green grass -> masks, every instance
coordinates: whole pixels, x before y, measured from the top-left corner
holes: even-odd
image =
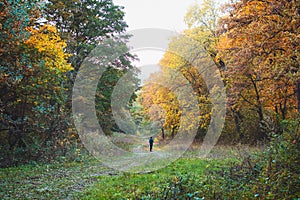
[[[236,160],[231,159],[219,160],[202,160],[195,158],[181,158],[165,168],[159,170],[151,173],[143,174],[130,174],[124,173],[118,176],[102,176],[98,177],[98,181],[81,194],[81,198],[86,199],[142,199],[140,198],[151,199],[160,196],[164,193],[171,192],[172,188],[177,184],[179,190],[180,182],[185,181],[187,185],[190,184],[189,189],[197,191],[197,183],[205,175],[208,170],[219,170]],[[186,185],[182,185],[182,187],[186,187]],[[172,194],[164,194],[168,196]],[[189,193],[186,193],[186,198],[187,196]],[[178,191],[179,193],[184,191]]]
[[[99,175],[117,173],[94,160],[87,160],[89,161],[78,163],[77,162],[61,164],[41,165],[29,165],[0,169],[0,199],[59,199],[76,197],[77,194],[82,191],[88,185],[96,181]]]
[[[230,147],[219,147],[214,149],[210,157],[206,159],[198,159],[195,149],[186,152],[184,156],[168,166],[157,171],[137,174],[118,172],[104,166],[98,161],[91,159],[84,162],[77,162],[60,164],[40,165],[29,165],[0,169],[0,199],[165,199],[169,199],[175,197],[180,197],[183,199],[200,199],[212,190],[210,181],[214,176],[209,174],[211,171],[220,172],[234,163],[238,163],[241,159],[235,149]]]

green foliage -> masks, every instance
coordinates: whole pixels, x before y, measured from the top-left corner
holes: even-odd
[[[117,83],[121,77],[125,74],[127,70],[123,70],[111,67],[108,67],[104,73],[103,74],[99,81],[98,86],[96,93],[96,98],[95,100],[97,116],[99,121],[99,123],[103,130],[105,134],[110,135],[112,132],[112,130],[116,131],[120,131],[114,121],[112,114],[111,107],[111,103],[112,93]]]
[[[299,191],[300,187],[300,166],[299,168],[300,155],[299,140],[300,136],[299,125],[299,120],[284,120],[282,124],[283,133],[279,135],[273,135],[271,142],[265,150],[261,153],[247,156],[240,164],[232,164],[227,170],[219,171],[211,171],[213,178],[210,187],[211,192],[218,195],[217,197],[224,199],[241,198],[251,199],[255,198],[264,199],[297,199],[300,195]],[[215,196],[210,198],[215,199]],[[215,189],[214,186],[218,186]]]
[[[119,6],[115,6],[111,0],[97,1],[99,0],[69,0],[65,1],[55,0],[50,0],[48,2],[45,14],[48,20],[55,23],[61,34],[62,38],[66,40],[68,45],[67,50],[68,53],[72,54],[70,61],[75,69],[78,70],[83,60],[99,43],[99,41],[103,40],[108,37],[113,37],[114,34],[123,32],[128,25],[123,21],[124,13]]]
[[[300,143],[299,145],[300,134],[299,119],[293,120],[286,120],[282,121],[281,126],[283,130],[282,134],[274,135],[269,145],[265,151],[262,156],[262,161],[257,161],[261,166],[261,170],[258,176],[257,181],[257,188],[255,187],[253,188],[260,197],[275,199],[288,198],[295,198],[300,196],[300,176],[299,178],[300,170]]]
[[[32,17],[35,17],[31,13],[38,10],[35,5],[36,1],[1,1],[1,14],[0,23],[1,27],[0,48],[0,115],[1,144],[0,147],[3,154],[1,157],[1,166],[9,164],[14,158],[15,154],[23,154],[25,150],[21,147],[25,144],[21,141],[23,137],[22,133],[29,120],[23,120],[27,117],[24,111],[25,106],[32,108],[32,106],[26,104],[27,98],[24,98],[31,92],[33,87],[29,82],[32,77],[30,79],[30,71],[33,66],[32,60],[31,60],[26,52],[26,46],[23,42],[29,38],[30,34],[27,29],[32,22]]]

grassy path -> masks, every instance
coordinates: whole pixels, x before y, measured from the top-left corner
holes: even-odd
[[[0,169],[0,199],[140,199],[140,197],[145,197],[144,199],[158,198],[164,191],[168,195],[177,191],[188,190],[195,191],[204,185],[200,185],[207,179],[207,170],[213,170],[217,171],[233,162],[239,162],[235,151],[231,148],[218,148],[212,153],[211,158],[203,159],[196,158],[197,151],[190,151],[180,158],[166,167],[153,172],[137,174],[125,173],[116,171],[105,166],[98,161],[91,159],[84,162],[77,162],[60,164],[40,165],[28,165],[16,167]],[[136,150],[141,150],[138,146]],[[191,194],[181,194],[184,195],[193,195]],[[185,185],[189,187],[184,189]]]
[[[4,169],[0,169],[0,199],[72,199],[88,185],[96,181],[98,176],[109,175],[114,175],[118,173],[113,170],[108,168],[97,161],[93,160],[88,160],[88,161],[80,163],[53,164],[49,165],[37,166],[26,165],[26,166],[8,168]]]

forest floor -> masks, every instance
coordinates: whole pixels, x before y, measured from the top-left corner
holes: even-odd
[[[250,153],[260,151],[259,149],[246,146],[239,147],[223,146],[216,146],[205,160],[198,157],[199,146],[194,146],[183,154],[183,156],[167,166],[156,171],[136,174],[117,171],[104,165],[99,161],[95,159],[89,159],[79,162],[27,165],[0,169],[0,199],[123,199],[135,199],[147,195],[149,191],[155,191],[159,185],[178,174],[184,174],[192,172],[197,176],[203,176],[206,169],[214,167],[221,168],[233,162],[239,162]],[[148,154],[146,144],[142,146],[133,147],[133,151],[142,151]],[[161,154],[158,149],[157,155]]]

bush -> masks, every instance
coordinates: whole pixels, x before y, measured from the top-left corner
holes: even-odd
[[[246,157],[242,163],[238,165],[234,164],[229,169],[225,169],[221,172],[215,171],[210,172],[213,178],[209,185],[210,192],[215,195],[218,194],[221,199],[230,199],[234,197],[240,197],[252,199],[256,197],[263,199],[296,199],[300,197],[300,141],[299,120],[284,120],[281,124],[282,134],[272,135],[271,140],[265,151],[259,154]],[[208,193],[206,196],[213,199],[217,196],[213,196]]]
[[[261,170],[259,175],[257,179],[257,184],[252,188],[259,196],[267,198],[272,198],[278,199],[285,198],[289,199],[293,198],[300,197],[300,146],[299,142],[300,136],[299,124],[299,120],[285,120],[281,122],[282,134],[278,135],[273,135],[270,144],[266,150],[260,158],[263,161],[260,161]]]

